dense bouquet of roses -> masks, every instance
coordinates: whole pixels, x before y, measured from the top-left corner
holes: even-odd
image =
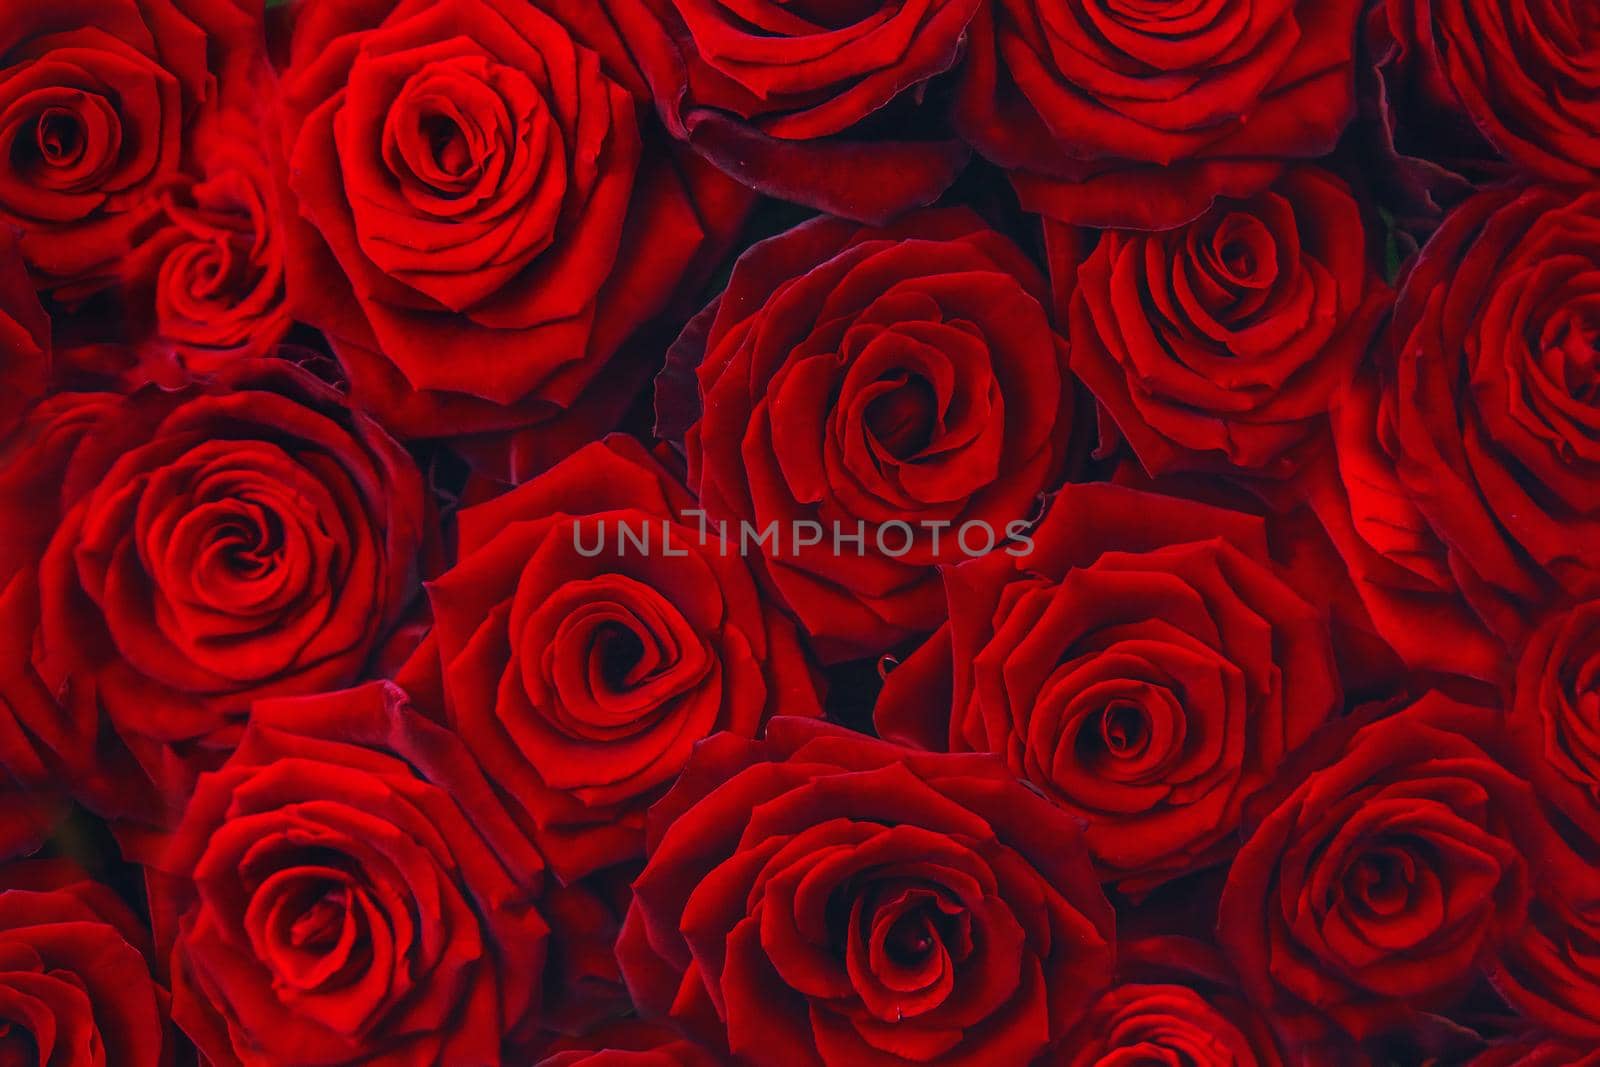
[[[0,10],[0,1067],[1134,1067],[1559,1067],[1600,1064],[1600,11],[1590,0],[20,0]]]

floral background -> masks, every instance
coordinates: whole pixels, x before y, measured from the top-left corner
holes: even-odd
[[[1600,8],[1587,0],[289,0],[57,0],[0,7],[0,1067],[1000,1066],[1600,1065]]]

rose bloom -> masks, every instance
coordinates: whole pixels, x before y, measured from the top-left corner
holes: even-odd
[[[837,216],[881,224],[903,210],[932,203],[953,180],[969,154],[922,104],[928,80],[950,69],[963,53],[967,27],[980,7],[978,0],[868,0],[854,3],[705,0],[603,0],[651,86],[666,128],[737,180],[773,197],[798,202]]]
[[[1418,206],[1435,207],[1462,199],[1472,188],[1519,172],[1557,182],[1589,184],[1600,170],[1600,36],[1588,0],[1519,3],[1503,0],[1381,0],[1368,11],[1364,31],[1376,68],[1375,130],[1399,164],[1400,189]]]
[[[31,1067],[114,1065],[118,1067],[162,1067],[171,1063],[175,1048],[166,1019],[169,995],[151,976],[149,937],[137,918],[110,889],[93,881],[67,861],[39,860],[0,868],[0,1043],[0,1063]]]
[[[1288,477],[1299,468],[1298,456],[1321,436],[1333,398],[1365,351],[1390,294],[1370,262],[1361,209],[1343,181],[1314,167],[1296,167],[1269,189],[1247,200],[1221,201],[1194,223],[1161,233],[1113,232],[1105,234],[1077,272],[1071,303],[1072,366],[1113,420],[1104,428],[1125,439],[1151,475],[1185,471]]]
[[[113,279],[119,258],[131,248],[132,230],[153,217],[161,188],[179,174],[188,129],[198,111],[218,98],[218,80],[233,70],[225,55],[248,50],[260,30],[235,3],[203,0],[79,0],[70,4],[15,4],[0,26],[0,182],[0,221],[20,231],[25,260],[40,287],[85,292]]]
[[[588,438],[623,414],[637,370],[610,360],[742,222],[747,195],[709,166],[653,142],[639,120],[647,91],[599,5],[534,5],[521,0],[403,0],[373,4],[310,3],[296,9],[284,87],[284,155],[299,213],[288,221],[288,282],[295,315],[327,331],[351,375],[354,392],[402,436],[451,437],[547,424],[519,445],[536,453],[561,450],[555,439]]]
[[[616,951],[633,998],[647,1019],[668,1019],[690,1036],[753,1065],[1025,1064],[1059,1040],[1111,979],[1113,913],[1096,884],[1072,817],[1022,786],[988,757],[923,754],[810,720],[778,718],[760,743],[721,734],[700,746],[676,786],[651,812],[650,853]]]
[[[229,747],[254,699],[322,690],[356,681],[413,597],[430,527],[421,479],[405,450],[366,416],[352,412],[334,390],[293,364],[266,360],[239,362],[224,376],[174,392],[148,387],[127,396],[63,392],[40,404],[0,457],[0,574],[15,596],[17,636],[3,643],[28,654],[26,664],[8,663],[0,678],[33,675],[61,706],[47,721],[25,723],[69,769],[83,799],[104,814],[162,821],[192,783],[193,771]],[[24,691],[13,706],[37,705]]]
[[[202,122],[196,132],[196,155],[204,176],[175,185],[164,194],[161,215],[128,262],[126,282],[137,306],[150,309],[152,333],[159,344],[169,347],[177,362],[193,371],[207,371],[233,358],[268,355],[291,327],[286,305],[283,243],[272,168],[264,150],[262,122],[243,112],[232,109]]]
[[[1179,937],[1154,937],[1118,944],[1118,983],[1102,995],[1057,1052],[1038,1067],[1106,1067],[1113,1064],[1171,1063],[1194,1067],[1281,1067],[1286,1062],[1267,1023],[1244,999],[1226,961],[1207,945]]]
[[[1582,877],[1587,869],[1552,830],[1530,785],[1504,765],[1509,748],[1499,711],[1466,705],[1432,692],[1399,713],[1367,723],[1359,715],[1321,734],[1302,751],[1230,868],[1219,914],[1219,937],[1250,995],[1296,1043],[1316,1044],[1338,1029],[1363,1038],[1419,1023],[1425,1014],[1450,1006],[1493,966],[1503,944],[1523,938],[1533,883]]]
[[[1524,768],[1542,800],[1576,830],[1574,838],[1593,862],[1600,837],[1600,751],[1595,734],[1600,725],[1600,601],[1591,601],[1550,619],[1526,644],[1514,682],[1508,720]],[[1594,947],[1600,944],[1600,892],[1595,891],[1592,863],[1568,877],[1558,869],[1543,875],[1537,885],[1528,923],[1503,953],[1494,976],[1495,985],[1513,1006],[1548,1030],[1591,1042],[1599,1040],[1600,962]]]
[[[1246,801],[1269,782],[1289,751],[1302,744],[1339,704],[1339,689],[1325,616],[1299,596],[1267,562],[1266,531],[1259,519],[1190,502],[1107,485],[1070,485],[1060,492],[1034,534],[1035,552],[1022,558],[996,555],[944,571],[950,624],[889,676],[874,715],[880,735],[936,751],[995,753],[1010,769],[1084,822],[1086,842],[1102,877],[1134,893],[1227,856]]]
[[[718,538],[702,540],[697,523],[684,515],[696,505],[679,480],[632,439],[618,435],[586,447],[547,472],[503,496],[459,513],[459,562],[427,587],[436,625],[430,638],[400,676],[423,705],[449,723],[526,820],[553,869],[565,881],[643,854],[645,809],[669,787],[698,741],[722,729],[753,738],[773,713],[820,715],[817,684],[805,660],[794,624],[762,597],[744,558]],[[623,529],[648,539],[648,549],[624,539]]]
[[[874,655],[938,625],[941,607],[936,567],[1000,545],[1034,514],[1040,495],[1063,481],[1074,442],[1076,397],[1066,367],[1066,343],[1051,326],[1045,282],[1019,249],[966,209],[917,213],[884,230],[820,218],[755,246],[740,257],[724,293],[685,329],[656,388],[661,434],[685,439],[690,483],[713,524],[727,523],[732,537],[777,523],[777,540],[759,548],[765,576],[829,661]],[[798,545],[806,521],[823,527],[820,544]],[[863,548],[834,544],[834,531],[864,534]]]
[[[269,1064],[401,1064],[444,1067],[515,1062],[536,1029],[547,927],[534,905],[543,865],[458,740],[411,709],[401,691],[384,682],[345,692],[261,702],[236,752],[220,770],[203,776],[179,826],[154,864],[153,905],[160,935],[172,942],[173,1017],[209,1062],[220,1067],[264,1067]]]
[[[1304,487],[1347,565],[1376,627],[1410,666],[1494,680],[1508,673],[1507,647],[1520,645],[1544,612],[1600,591],[1600,366],[1592,343],[1600,328],[1600,195],[1537,189],[1486,192],[1454,212],[1422,251],[1401,285],[1397,307],[1370,367],[1357,378],[1335,418],[1337,467],[1308,478]]]
[[[1026,208],[1062,221],[1096,227],[1165,228],[1192,221],[1219,196],[1246,198],[1271,184],[1288,160],[1319,157],[1331,151],[1355,110],[1353,53],[1360,0],[1218,0],[1203,4],[1109,4],[1096,0],[996,0],[975,18],[956,109],[957,128],[985,157],[1008,169]]]

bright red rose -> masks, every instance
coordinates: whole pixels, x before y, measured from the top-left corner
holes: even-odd
[[[899,212],[931,203],[948,187],[967,158],[968,150],[944,131],[922,105],[927,81],[951,68],[963,52],[967,28],[980,6],[978,0],[872,0],[843,4],[822,0],[755,0],[604,0],[651,86],[665,126],[733,178],[764,193],[858,221],[882,224]]]
[[[669,1019],[689,1035],[754,1065],[1024,1064],[1056,1043],[1111,979],[1113,921],[1071,817],[1019,784],[988,757],[921,754],[821,723],[779,717],[760,743],[721,734],[700,746],[676,787],[651,811],[651,849],[617,951],[633,1000],[648,1018]]]
[[[1046,285],[1021,251],[967,210],[921,212],[885,229],[864,229],[836,220],[818,219],[753,247],[738,260],[725,293],[684,330],[656,387],[662,435],[685,437],[690,481],[712,523],[722,525],[762,560],[766,577],[829,661],[874,655],[938,625],[941,605],[936,567],[1004,545],[1034,515],[1040,495],[1063,481],[1074,442],[1075,395],[1066,367],[1067,345],[1051,326]],[[775,523],[777,540],[754,544]]]
[[[11,4],[0,20],[0,174],[0,221],[21,230],[23,254],[40,287],[85,290],[113,279],[119,257],[130,251],[132,231],[154,215],[162,187],[180,174],[187,130],[202,107],[218,99],[218,78],[231,70],[230,56],[249,47],[257,24],[233,3],[202,0],[66,0],[62,2]]]
[[[1375,134],[1401,165],[1401,179],[1419,206],[1448,205],[1473,189],[1517,171],[1557,182],[1592,183],[1600,172],[1600,23],[1589,0],[1376,0],[1366,16],[1366,38],[1377,70]]]
[[[154,865],[168,877],[154,880],[157,913],[177,916],[172,942],[174,1018],[215,1067],[368,1064],[450,1067],[525,1062],[513,1053],[535,1035],[547,929],[534,904],[543,865],[457,739],[410,709],[393,685],[374,683],[354,691],[260,703],[237,751],[220,770],[202,777],[181,824]]]
[[[1244,999],[1226,962],[1208,946],[1182,938],[1158,937],[1119,944],[1119,983],[1104,993],[1059,1049],[1038,1067],[1111,1067],[1118,1064],[1171,1064],[1186,1067],[1281,1067],[1285,1062],[1269,1026]]]
[[[73,770],[82,798],[104,814],[162,821],[181,800],[197,767],[218,759],[235,738],[252,701],[266,697],[314,692],[356,681],[417,592],[422,550],[432,536],[421,479],[410,457],[370,419],[348,410],[341,396],[303,370],[280,360],[239,362],[227,375],[171,393],[148,387],[131,396],[62,393],[39,405],[0,457],[0,576],[13,588],[19,614],[5,620],[19,635],[1,644],[27,652],[27,664],[6,664],[0,677],[15,680],[32,673],[62,707],[50,721],[24,724]]]
[[[150,976],[148,937],[133,914],[109,888],[92,882],[77,867],[62,861],[34,861],[0,869],[0,1063],[28,1067],[160,1067],[173,1063],[175,1046],[167,1031],[168,994]]]
[[[230,110],[202,122],[195,133],[197,161],[203,176],[177,184],[162,197],[162,213],[127,265],[128,283],[137,294],[137,304],[150,310],[155,342],[171,349],[176,361],[192,371],[206,371],[235,358],[268,355],[291,327],[286,301],[281,215],[276,206],[276,183],[262,142],[265,135],[262,123],[243,112]]]
[[[1360,717],[1329,729],[1304,749],[1232,864],[1220,907],[1219,936],[1249,995],[1295,1043],[1314,1046],[1339,1029],[1362,1038],[1425,1021],[1426,1013],[1450,1006],[1493,966],[1504,942],[1522,937],[1534,880],[1568,879],[1583,869],[1545,819],[1533,789],[1502,763],[1509,749],[1499,711],[1460,704],[1433,692],[1400,713],[1365,724]]]
[[[707,250],[721,243],[742,218],[746,195],[691,154],[675,155],[640,131],[645,88],[599,5],[498,0],[401,0],[377,3],[308,3],[298,7],[284,89],[286,178],[299,207],[289,226],[288,281],[295,314],[329,332],[352,377],[354,394],[403,436],[436,437],[519,429],[576,411],[591,438],[628,405],[632,370],[608,362],[643,323],[662,311]]]
[[[1019,776],[1084,821],[1086,842],[1102,877],[1135,892],[1228,856],[1245,804],[1340,703],[1326,617],[1294,592],[1268,562],[1264,524],[1250,516],[1108,485],[1069,485],[1056,495],[1025,556],[996,555],[944,570],[950,624],[889,676],[874,716],[882,736],[938,751],[995,753]]]
[[[632,439],[616,436],[585,448],[513,492],[460,513],[459,561],[428,587],[435,629],[401,679],[453,727],[526,819],[552,867],[564,881],[643,855],[645,811],[679,773],[696,742],[721,729],[752,738],[771,714],[820,715],[818,692],[791,621],[763,600],[746,562],[720,539],[703,537],[691,515],[696,503],[679,481]]]
[[[1354,76],[1355,29],[1362,0],[1212,0],[1206,3],[1114,4],[1099,0],[996,0],[975,19],[956,112],[958,128],[988,159],[1008,168],[1026,207],[1061,221],[1093,226],[1165,229],[1198,218],[1218,196],[1246,198],[1266,187],[1281,173],[1285,161],[1320,156],[1331,151],[1355,110]]]
[[[1371,265],[1361,209],[1342,180],[1318,169],[1297,166],[1266,191],[1244,201],[1219,201],[1205,216],[1183,227],[1158,233],[1108,232],[1077,271],[1071,306],[1072,368],[1110,414],[1112,436],[1122,436],[1151,475],[1185,471],[1288,477],[1298,469],[1297,457],[1324,427],[1331,402],[1365,352],[1390,293]]]
[[[1414,669],[1439,670],[1494,681],[1508,671],[1506,647],[1521,644],[1543,610],[1600,592],[1600,365],[1593,340],[1600,335],[1600,194],[1533,189],[1486,192],[1455,211],[1421,252],[1401,286],[1396,310],[1371,367],[1359,377],[1336,415],[1337,467],[1308,480],[1305,487],[1351,573],[1378,630]]]

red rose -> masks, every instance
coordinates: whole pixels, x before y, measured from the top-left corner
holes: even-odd
[[[1298,1044],[1323,1041],[1330,1023],[1360,1038],[1422,1021],[1425,1013],[1451,1004],[1490,968],[1504,940],[1520,937],[1534,880],[1570,876],[1575,861],[1545,820],[1531,786],[1505,768],[1498,755],[1506,751],[1499,712],[1457,703],[1434,692],[1399,714],[1363,725],[1360,719],[1332,728],[1311,743],[1233,862],[1220,906],[1219,935],[1248,992]]]
[[[54,753],[69,746],[64,737],[69,733],[51,692],[45,686],[30,662],[32,630],[22,623],[36,595],[31,575],[22,574],[0,588],[0,813],[0,861],[35,852],[48,838],[66,809],[61,797],[65,774]]]
[[[1093,0],[998,0],[971,24],[971,47],[956,109],[957,126],[984,156],[1007,168],[1026,206],[1055,219],[1084,225],[1159,228],[1180,225],[1201,215],[1216,197],[1249,197],[1273,182],[1286,160],[1316,157],[1330,152],[1355,109],[1353,52],[1360,0],[1220,0],[1202,5],[1107,4]]]
[[[618,946],[618,958],[635,1001],[647,1018],[670,1019],[690,1036],[754,1064],[1023,1064],[1058,1041],[1110,977],[1113,915],[1096,884],[1071,817],[1012,780],[999,764],[984,757],[920,754],[823,724],[780,717],[760,744],[721,734],[700,746],[676,787],[652,810],[650,854]]]
[[[921,212],[887,229],[863,229],[835,220],[816,220],[753,247],[737,262],[725,292],[683,332],[656,387],[662,434],[675,437],[685,429],[690,481],[709,517],[750,548],[772,526],[776,537],[759,545],[766,576],[830,661],[872,655],[938,625],[941,604],[936,566],[996,548],[1025,527],[1040,495],[1063,480],[1074,433],[1074,392],[1066,368],[1066,342],[1051,328],[1045,284],[1021,251],[968,211]]]
[[[1600,601],[1592,601],[1551,619],[1528,642],[1517,672],[1508,722],[1527,773],[1543,801],[1576,829],[1575,839],[1593,861],[1600,838],[1600,753],[1595,734],[1600,724]],[[1600,990],[1600,892],[1595,889],[1592,865],[1541,872],[1527,923],[1506,948],[1494,974],[1495,986],[1514,1007],[1550,1030],[1588,1041],[1600,1040]]]
[[[557,1042],[537,1063],[536,1067],[718,1067],[718,1061],[709,1053],[687,1041],[667,1027],[627,1020],[610,1025],[584,1038]]]
[[[1180,1064],[1186,1067],[1281,1067],[1284,1062],[1270,1029],[1241,996],[1226,961],[1205,945],[1182,938],[1160,937],[1119,944],[1119,983],[1104,993],[1048,1063],[1052,1067],[1109,1067],[1116,1064]]]
[[[129,262],[128,271],[140,305],[151,308],[155,338],[191,370],[206,371],[232,358],[268,355],[291,327],[287,308],[280,216],[270,164],[262,148],[262,125],[242,112],[229,111],[201,124],[196,134],[196,155],[205,175],[170,189],[162,200],[162,215]]]
[[[161,1067],[172,1062],[174,1047],[167,1034],[167,993],[151,978],[146,934],[131,911],[108,888],[88,880],[81,871],[65,861],[35,861],[0,869],[0,1051],[0,1063],[22,1067]]]
[[[1297,469],[1296,455],[1322,426],[1331,401],[1365,351],[1389,293],[1369,262],[1361,210],[1342,181],[1318,169],[1294,167],[1270,189],[1246,201],[1220,202],[1194,223],[1161,233],[1109,232],[1077,271],[1071,306],[1072,367],[1105,408],[1148,472],[1157,475],[1181,470],[1286,477]]]
[[[0,22],[0,185],[0,220],[22,231],[22,250],[37,283],[45,287],[91,287],[113,277],[117,258],[130,250],[132,230],[154,215],[161,186],[178,176],[186,131],[200,106],[216,99],[216,77],[227,68],[226,52],[247,47],[253,23],[240,7],[201,0],[68,0],[58,3],[13,5]]]
[[[605,0],[648,80],[667,128],[732,177],[764,193],[858,221],[882,224],[903,210],[931,203],[951,184],[969,154],[958,141],[939,139],[941,132],[920,107],[928,80],[950,69],[961,54],[979,0],[876,0],[849,4],[722,0]]]
[[[510,1052],[534,1036],[547,930],[532,902],[539,885],[541,862],[456,738],[413,712],[392,685],[376,683],[349,692],[260,703],[236,753],[221,770],[202,777],[178,830],[155,865],[171,879],[156,881],[158,913],[178,916],[173,947],[174,1019],[216,1067],[365,1064],[459,1067],[519,1062]]]
[[[1422,251],[1401,286],[1397,307],[1372,367],[1357,379],[1336,417],[1337,471],[1307,482],[1312,501],[1347,564],[1378,630],[1414,669],[1440,670],[1492,680],[1506,672],[1506,645],[1520,644],[1542,610],[1600,591],[1600,519],[1593,504],[1600,491],[1600,374],[1591,340],[1600,328],[1600,195],[1538,190],[1487,192],[1455,211]]]
[[[623,381],[598,376],[627,338],[665,306],[703,251],[721,242],[739,222],[746,198],[717,173],[645,142],[639,119],[644,88],[604,15],[594,4],[530,4],[523,0],[402,0],[373,4],[305,4],[295,25],[284,89],[288,180],[300,210],[289,226],[289,295],[298,315],[329,332],[351,374],[355,393],[401,435],[430,437],[515,429],[599,404],[617,418],[630,399]]]
[[[419,694],[437,688],[434,704],[526,818],[552,867],[564,881],[643,854],[645,810],[677,776],[696,742],[722,729],[752,738],[774,712],[820,715],[817,690],[791,622],[763,600],[745,561],[718,539],[702,538],[688,491],[635,441],[618,435],[587,447],[518,490],[460,513],[459,561],[428,587],[436,628],[402,678]],[[425,687],[410,679],[435,676]]]
[[[0,442],[4,439],[30,405],[44,393],[50,376],[52,331],[50,319],[40,303],[21,257],[17,237],[0,228]]]
[[[428,518],[421,480],[409,456],[369,419],[349,411],[334,391],[297,367],[278,361],[246,361],[218,380],[170,393],[148,387],[126,398],[100,394],[62,394],[40,405],[0,459],[0,497],[0,576],[25,575],[32,590],[8,624],[29,629],[12,647],[25,649],[45,691],[61,699],[64,724],[28,724],[74,769],[85,800],[106,814],[161,819],[161,802],[146,792],[151,784],[179,804],[196,768],[233,742],[250,704],[259,698],[319,691],[355,681],[414,595]]]
[[[875,713],[881,735],[939,751],[996,753],[1010,769],[1086,822],[1085,839],[1102,876],[1136,892],[1227,856],[1246,801],[1270,781],[1288,752],[1303,743],[1340,703],[1326,618],[1291,589],[1268,563],[1264,524],[1246,515],[1107,485],[1069,485],[1055,497],[1027,556],[995,555],[944,571],[951,624],[889,677]]]
[[[1501,0],[1377,0],[1366,17],[1366,34],[1377,72],[1377,134],[1402,164],[1402,176],[1425,205],[1455,199],[1516,169],[1554,182],[1592,183],[1600,169],[1600,49],[1586,0],[1517,3]]]

